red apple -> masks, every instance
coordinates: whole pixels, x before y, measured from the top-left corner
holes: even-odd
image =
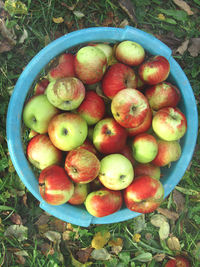
[[[190,262],[185,257],[181,256],[177,256],[173,259],[170,259],[165,265],[165,267],[191,267]]]
[[[158,152],[152,163],[157,166],[163,167],[171,163],[172,162],[176,161],[180,158],[181,154],[181,147],[178,141],[173,141],[157,140],[158,146]]]
[[[107,58],[104,52],[100,49],[94,46],[86,46],[79,49],[75,57],[75,71],[76,75],[83,83],[88,84],[93,84],[99,82],[102,78],[106,70],[107,64]]]
[[[128,135],[131,136],[136,136],[136,135],[147,131],[151,128],[152,122],[152,112],[151,108],[149,108],[147,113],[143,121],[139,126],[132,128],[127,128]]]
[[[68,201],[71,205],[79,205],[83,204],[86,199],[87,196],[89,191],[89,187],[88,184],[83,184],[75,183],[74,186],[74,192],[72,196]]]
[[[101,120],[95,125],[93,135],[93,143],[97,150],[102,153],[105,154],[116,153],[122,150],[124,147],[126,143],[127,135],[126,129],[124,128],[119,124],[112,118],[106,118],[102,120]]]
[[[143,175],[144,176],[139,176],[134,178],[133,182],[124,190],[124,200],[127,207],[129,209],[136,212],[143,213],[148,213],[152,212],[159,207],[159,206],[163,200],[164,196],[164,189],[162,184],[160,181],[153,178],[149,176]]]
[[[82,148],[87,150],[95,154],[96,155],[97,155],[97,151],[92,142],[88,139],[86,139],[83,144],[78,147],[81,148]]]
[[[153,163],[148,163],[144,164],[142,163],[138,163],[134,165],[134,173],[136,177],[139,176],[143,175],[152,177],[153,178],[159,180],[161,175],[160,167],[152,164]]]
[[[55,80],[60,78],[69,77],[75,77],[74,60],[75,56],[73,54],[69,53],[64,53],[59,57],[57,66],[51,69],[48,74],[48,77],[50,81]]]
[[[85,97],[83,101],[78,108],[77,111],[80,115],[80,116],[84,118],[88,124],[89,125],[93,125],[95,124],[104,117],[105,111],[105,105],[103,100],[96,92],[92,91],[87,91]]]
[[[136,161],[142,163],[148,163],[152,161],[156,156],[158,152],[158,146],[156,138],[152,135],[147,133],[142,133],[137,135],[136,135],[133,140],[132,143],[133,156]]]
[[[168,141],[173,141],[178,140],[183,137],[186,132],[187,128],[187,121],[185,115],[177,108],[169,107],[159,109],[153,117],[152,122],[152,127],[157,136],[162,139]]]
[[[36,167],[41,170],[51,165],[56,164],[60,164],[62,159],[62,153],[59,149],[54,146],[48,136],[44,134],[38,134],[32,138],[29,142],[27,146],[27,150],[26,152],[28,160]]]
[[[124,147],[119,153],[123,155],[128,159],[130,159],[128,160],[132,163],[133,167],[135,164],[135,160],[134,160],[132,151],[131,147],[126,144]]]
[[[100,162],[96,156],[91,152],[85,149],[79,148],[72,150],[67,154],[65,161],[65,169],[72,180],[77,183],[88,183],[95,179],[98,175],[100,170]]]
[[[168,82],[163,82],[153,86],[147,87],[145,91],[145,95],[147,98],[149,102],[150,106],[153,110],[158,110],[165,107],[176,107],[180,99],[181,95],[179,89],[175,86]]]
[[[49,80],[45,78],[42,79],[35,85],[34,90],[34,95],[36,95],[43,94],[45,91],[49,83]]]
[[[170,71],[170,65],[168,60],[163,56],[158,55],[156,56],[150,57],[147,61],[143,62],[139,67],[139,68],[138,72],[141,79],[146,83],[152,85],[157,84],[167,79],[168,76]]]
[[[68,177],[65,171],[62,167],[56,165],[52,165],[48,167],[41,171],[39,178],[39,190],[42,197],[46,202],[52,205],[61,205],[67,202],[72,196],[74,192],[74,186],[70,179]]]
[[[128,40],[127,40],[120,42],[116,47],[115,51],[115,55],[118,61],[119,60],[121,62],[130,66],[135,66],[140,65],[143,61],[145,57],[145,51],[143,47],[138,43]]]
[[[146,116],[149,110],[149,106],[147,98],[139,91],[135,89],[129,88],[127,88],[120,91],[116,94],[112,100],[111,105],[111,110],[114,117],[117,122],[122,126],[126,128],[130,128],[137,127],[144,122]]]
[[[124,64],[120,63],[113,64],[115,65],[110,66],[103,77],[102,82],[102,89],[104,94],[111,99],[121,90],[127,88],[136,88],[137,84],[137,78],[133,69],[130,67]]]
[[[121,191],[113,191],[106,188],[105,188],[100,189],[100,190],[89,193],[86,199],[85,204],[87,211],[92,215],[96,217],[103,217],[111,214],[116,212],[121,208],[123,201]]]

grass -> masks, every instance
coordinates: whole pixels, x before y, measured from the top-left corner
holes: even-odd
[[[15,33],[16,45],[9,51],[0,54],[0,62],[0,145],[0,266],[47,266],[51,267],[60,266],[132,266],[164,266],[167,260],[177,254],[186,255],[190,260],[193,267],[199,266],[200,252],[200,212],[200,156],[199,147],[200,141],[198,137],[196,150],[192,159],[191,163],[184,176],[178,185],[177,190],[183,205],[181,211],[177,212],[178,203],[172,192],[168,198],[164,201],[161,207],[170,213],[164,215],[170,227],[170,233],[168,238],[161,240],[159,228],[154,226],[151,221],[155,214],[161,215],[157,211],[152,214],[141,216],[125,222],[106,225],[93,225],[87,228],[71,225],[46,215],[39,207],[39,203],[24,186],[15,171],[9,156],[6,139],[6,116],[9,99],[15,84],[23,69],[37,52],[54,39],[67,33],[78,29],[96,26],[108,26],[119,27],[123,22],[153,34],[172,48],[174,56],[181,66],[189,79],[198,105],[200,100],[199,90],[200,70],[199,57],[192,57],[187,48],[182,56],[175,51],[186,39],[199,38],[200,18],[198,14],[200,7],[200,0],[187,1],[194,13],[190,16],[172,1],[156,0],[131,1],[134,6],[137,21],[137,25],[130,19],[128,15],[119,5],[118,1],[113,0],[87,1],[57,1],[53,0],[43,1],[24,0],[22,6],[17,10],[11,6],[6,5],[10,14],[4,15],[7,27]],[[96,233],[101,233],[101,242],[106,240],[106,234],[110,233],[109,242],[104,244],[94,255],[90,250],[92,241],[98,243],[95,238]],[[28,36],[20,45],[19,41],[21,36],[27,32]],[[64,19],[63,23],[55,23],[54,19],[60,17]],[[177,220],[170,219],[174,211],[178,214]],[[13,225],[18,227],[11,233]],[[173,245],[169,245],[169,238]],[[179,248],[178,252],[173,248]]]

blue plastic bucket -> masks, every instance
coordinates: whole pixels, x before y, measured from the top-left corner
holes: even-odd
[[[59,206],[53,206],[46,203],[41,197],[38,188],[38,180],[35,176],[29,163],[26,158],[24,151],[22,139],[22,113],[24,104],[27,96],[33,83],[37,78],[43,68],[55,57],[61,53],[70,50],[78,45],[91,42],[107,42],[114,43],[126,40],[131,40],[137,42],[143,46],[146,51],[153,55],[160,55],[164,56],[169,60],[171,69],[170,76],[168,80],[176,85],[181,90],[182,98],[179,107],[187,117],[188,128],[186,134],[181,140],[182,154],[179,160],[171,165],[171,168],[162,168],[163,177],[161,180],[164,186],[165,192],[165,197],[169,195],[181,179],[185,172],[191,160],[196,143],[198,127],[198,116],[195,98],[189,82],[185,74],[177,62],[173,59],[171,49],[155,37],[147,33],[132,27],[128,26],[124,28],[97,27],[80,30],[67,34],[52,42],[40,51],[30,62],[26,67],[20,76],[17,82],[10,100],[7,115],[7,141],[11,159],[16,170],[22,181],[28,189],[40,203],[40,207],[50,214],[64,221],[77,225],[86,227],[92,224],[103,224],[114,223],[127,220],[136,217],[140,213],[133,212],[124,207],[119,211],[106,217],[98,218],[94,217],[87,212],[83,206],[73,206],[67,203]]]

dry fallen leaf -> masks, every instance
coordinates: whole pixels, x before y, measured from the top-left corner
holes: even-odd
[[[170,249],[174,251],[180,251],[181,249],[180,243],[178,238],[174,236],[172,236],[168,238],[167,243],[167,244],[169,248]]]
[[[190,7],[185,1],[181,0],[173,0],[174,3],[182,9],[189,15],[193,15],[194,13],[191,9]]]
[[[189,40],[185,40],[176,50],[176,53],[180,53],[178,54],[183,55],[186,50],[187,50],[189,42]]]
[[[87,248],[86,248],[78,250],[78,252],[76,254],[77,257],[79,262],[84,263],[86,263],[88,260],[93,250],[93,248],[89,247]]]
[[[17,225],[21,225],[22,223],[22,219],[20,215],[16,213],[13,213],[10,218],[13,223]]]
[[[135,10],[133,4],[130,0],[119,0],[119,5],[126,13],[132,21],[136,24],[137,24],[137,20],[135,14]]]
[[[96,260],[108,260],[112,257],[111,256],[105,248],[100,248],[102,249],[94,249],[91,254],[92,258]]]
[[[157,254],[153,256],[153,259],[157,262],[162,262],[164,259],[166,255],[163,253],[159,253],[161,254]]]
[[[179,218],[179,214],[175,212],[171,211],[167,209],[162,208],[158,207],[160,208],[157,208],[157,212],[161,213],[163,215],[167,218],[175,221],[176,220]]]
[[[185,199],[182,193],[176,190],[176,189],[174,190],[173,191],[173,200],[176,206],[176,211],[179,213],[183,211],[185,207]]]
[[[0,35],[2,38],[0,40],[0,53],[9,51],[15,46],[16,42],[16,36],[13,30],[6,27],[4,19],[1,19],[0,17]]]
[[[108,232],[97,232],[93,238],[91,243],[92,247],[96,249],[100,249],[104,247],[108,242],[110,238],[110,233]]]
[[[5,236],[13,236],[20,242],[26,240],[27,240],[28,230],[28,228],[22,225],[9,225],[11,226],[7,227],[6,231],[4,233]]]
[[[200,51],[200,38],[192,38],[191,40],[191,44],[189,46],[188,50],[191,56],[193,57],[197,57],[199,55]]]
[[[169,235],[170,229],[169,223],[167,222],[163,222],[163,223],[160,228],[159,231],[159,236],[161,240],[165,240]]]
[[[65,20],[61,17],[56,17],[58,18],[53,17],[53,22],[57,24],[63,23],[64,21]]]
[[[35,226],[36,224],[38,226],[43,224],[47,224],[50,219],[50,216],[46,214],[41,214],[43,215],[40,215],[39,219],[35,222]]]
[[[54,217],[51,221],[50,226],[51,229],[55,231],[57,231],[61,233],[65,231],[67,226],[67,223],[66,222],[61,220]]]
[[[61,239],[61,234],[55,231],[48,231],[44,233],[44,236],[49,240],[52,242],[56,243],[60,243]]]
[[[166,221],[167,223],[167,220],[165,216],[158,214],[156,214],[152,216],[150,220],[151,224],[157,227],[161,227]]]
[[[113,239],[108,242],[108,245],[111,246],[111,250],[114,254],[118,255],[121,251],[123,247],[123,239],[119,238],[115,239]]]
[[[41,251],[45,256],[52,255],[55,253],[54,248],[52,248],[52,247],[48,242],[47,244],[46,242],[42,244],[40,250],[41,248]]]

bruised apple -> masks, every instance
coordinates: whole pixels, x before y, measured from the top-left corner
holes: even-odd
[[[71,205],[79,205],[83,204],[86,199],[87,196],[89,192],[89,188],[88,184],[84,184],[74,183],[74,192],[72,196],[68,201]]]
[[[121,191],[116,191],[110,190],[106,188],[102,188],[102,189],[89,193],[86,199],[85,204],[86,210],[92,215],[96,217],[103,217],[111,214],[117,212],[121,208],[123,201],[122,195]]]

